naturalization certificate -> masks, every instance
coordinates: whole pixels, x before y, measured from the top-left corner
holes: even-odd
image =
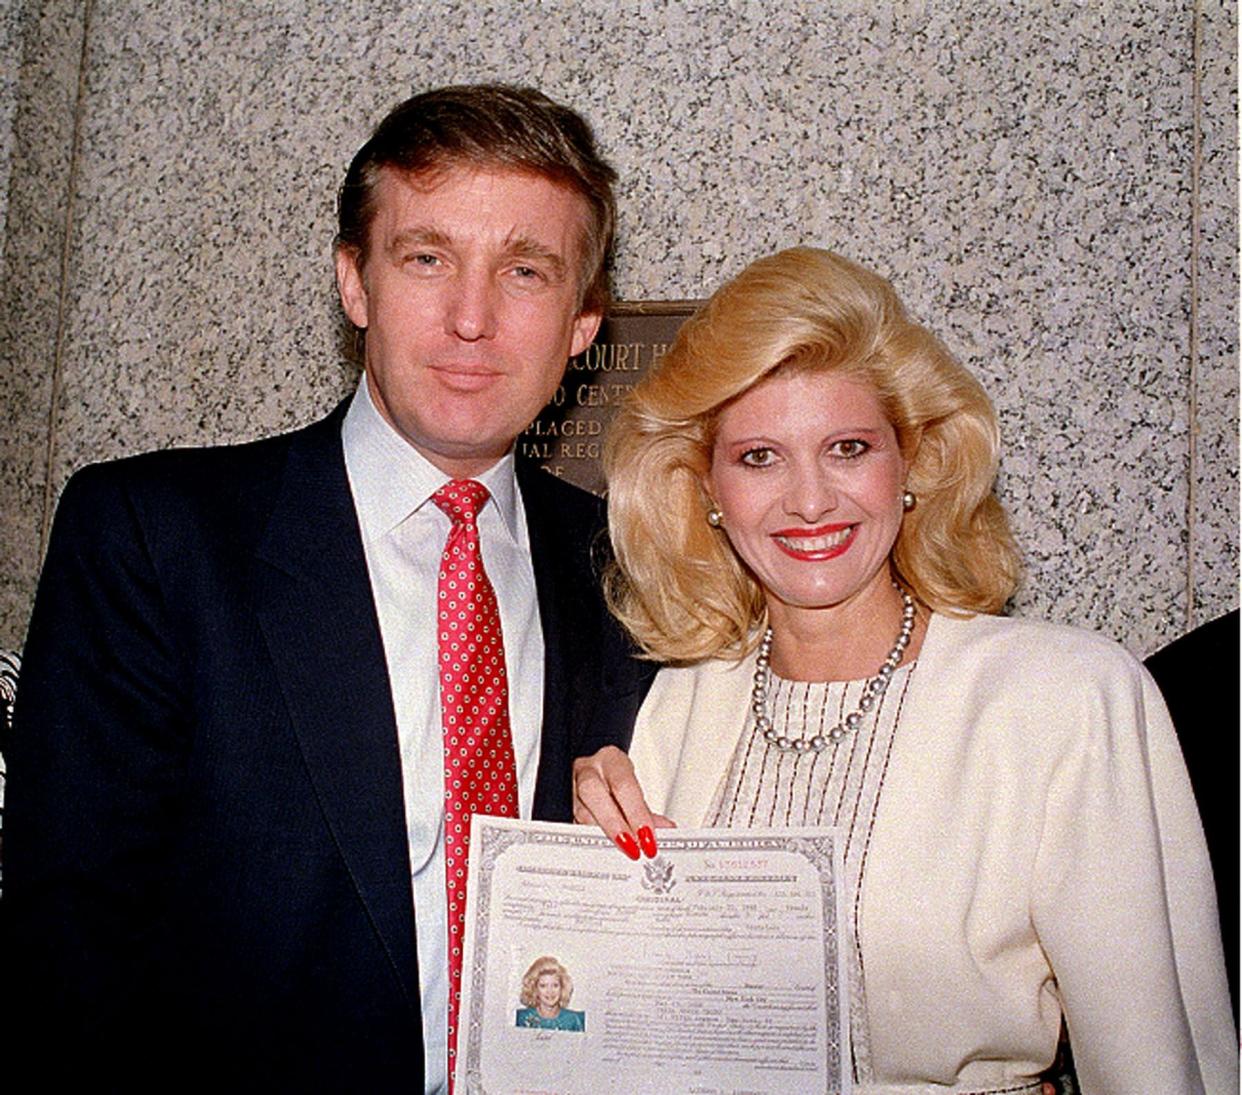
[[[659,856],[631,863],[595,828],[474,816],[472,833],[456,1086],[461,1095],[597,1095],[602,1092],[752,1095],[849,1092],[848,996],[841,909],[839,836],[833,829],[725,830],[659,830]]]

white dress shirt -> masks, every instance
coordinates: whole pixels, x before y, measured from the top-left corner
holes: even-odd
[[[435,618],[439,563],[452,524],[431,498],[450,478],[419,454],[376,410],[364,378],[350,404],[342,428],[345,463],[360,527],[385,652],[398,733],[413,892],[426,1064],[426,1094],[436,1095],[447,1090],[447,1030],[448,968],[443,824],[444,766]],[[484,565],[497,595],[509,682],[509,713],[516,763],[521,817],[530,818],[538,763],[542,715],[544,648],[526,523],[511,453],[476,478],[492,495],[477,516]]]

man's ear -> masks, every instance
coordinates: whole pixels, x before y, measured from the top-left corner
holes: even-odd
[[[343,309],[354,326],[364,330],[368,325],[368,308],[367,295],[363,276],[359,264],[359,254],[357,249],[343,246],[337,248],[335,255],[335,266],[337,286]]]
[[[573,322],[570,352],[569,357],[576,356],[584,351],[591,343],[595,337],[602,321],[602,312],[596,311],[582,311]]]

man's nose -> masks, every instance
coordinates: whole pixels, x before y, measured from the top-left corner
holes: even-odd
[[[457,279],[449,301],[445,319],[447,333],[469,342],[493,338],[497,329],[498,305],[497,295],[499,290],[490,275],[484,272],[463,271]]]

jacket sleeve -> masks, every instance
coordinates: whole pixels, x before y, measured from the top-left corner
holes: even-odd
[[[1211,870],[1191,788],[1165,706],[1149,676],[1127,656],[1115,676],[1102,686],[1067,690],[1066,703],[1074,705],[1065,724],[1079,724],[1050,778],[1036,871],[1032,920],[1057,978],[1082,1091],[1088,1095],[1105,1092],[1163,1091],[1223,1093],[1237,1091],[1238,1054],[1232,1024]]]
[[[5,825],[4,971],[13,1000],[8,1042],[18,1052],[36,1054],[51,1046],[40,1067],[46,1068],[71,1045],[85,1060],[141,1033],[116,1028],[118,1014],[132,1016],[132,986],[148,983],[143,969],[157,949],[159,891],[168,866],[190,729],[182,657],[173,638],[140,515],[116,466],[88,468],[73,478],[64,491],[54,525],[29,630],[11,735],[3,747],[8,771]]]

